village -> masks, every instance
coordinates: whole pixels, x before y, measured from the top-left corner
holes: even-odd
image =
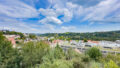
[[[27,38],[23,39],[19,39],[20,37],[21,36],[17,35],[12,34],[14,35],[4,34],[4,35],[13,45],[14,48],[19,48],[21,47],[17,44],[20,43],[26,43],[32,41],[36,42],[39,41],[46,41],[50,46],[52,48],[56,47],[58,45],[65,51],[70,48],[72,48],[79,52],[80,53],[82,53],[89,49],[91,47],[96,47],[100,49],[103,54],[110,53],[114,54],[119,53],[120,55],[120,40],[117,40],[113,42],[114,41],[106,41],[102,40],[100,41],[86,40],[88,41],[80,40],[72,40],[72,39],[68,41],[69,40],[64,40],[56,39],[53,37],[45,37],[35,36],[37,37],[33,39],[29,38],[29,34],[25,34],[24,32],[24,36]]]

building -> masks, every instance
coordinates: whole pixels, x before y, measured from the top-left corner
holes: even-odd
[[[99,45],[104,48],[108,48],[111,49],[120,47],[120,44],[116,43],[117,42],[105,41],[98,41],[100,42]]]
[[[16,44],[16,39],[21,37],[18,35],[4,35],[13,45],[14,48]]]
[[[99,46],[99,41],[97,41],[87,40],[89,41],[85,43],[85,46],[89,47],[98,46]]]

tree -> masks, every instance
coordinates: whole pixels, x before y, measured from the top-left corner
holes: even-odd
[[[1,39],[3,40],[1,41],[0,42],[0,67],[3,68],[20,68],[20,63],[22,59],[20,55],[20,54],[17,49],[13,48],[11,42],[10,42],[6,39],[0,38]],[[0,37],[3,37],[2,34]]]
[[[55,59],[53,63],[51,63],[47,62],[40,65],[39,68],[73,68],[72,62],[70,61],[68,61],[60,59]],[[38,66],[35,67],[38,68]]]
[[[104,68],[119,68],[119,66],[113,61],[111,60],[107,63],[105,63]]]
[[[84,42],[88,42],[86,38],[84,38]]]
[[[2,32],[0,32],[0,41],[2,41],[6,38],[4,37]]]
[[[70,42],[71,38],[67,38],[66,40]]]
[[[82,57],[82,62],[88,63],[90,61],[90,57],[86,55]]]
[[[62,47],[61,49],[57,43],[57,47],[56,45],[54,52],[55,59],[59,59],[63,58],[65,54],[64,53],[62,49]]]
[[[84,65],[80,60],[76,59],[74,60],[73,61],[73,67],[76,68],[85,68]]]
[[[89,56],[89,57],[95,60],[98,60],[102,55],[101,51],[97,48],[95,47],[90,48],[88,51],[86,51],[87,56],[88,54]]]
[[[74,58],[79,58],[77,57],[81,58],[81,55],[74,50],[75,49],[69,48],[67,51],[66,55],[66,59],[69,60],[73,59]]]
[[[30,33],[29,38],[34,39],[36,39],[36,35],[32,34],[31,35]]]
[[[45,54],[46,56],[47,51],[48,53],[49,47],[49,45],[45,42],[42,41],[38,42],[29,42],[25,44],[22,48],[22,54],[23,60],[22,64],[23,62],[23,67],[28,68],[29,68],[37,64],[43,63],[42,62],[42,58]]]

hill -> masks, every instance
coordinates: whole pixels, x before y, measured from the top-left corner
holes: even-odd
[[[60,33],[50,33],[40,34],[40,36],[49,36],[47,37],[58,36],[58,37],[62,36],[66,38],[70,38],[74,40],[82,40],[86,38],[86,39],[91,40],[106,40],[111,41],[120,40],[120,31],[108,31],[106,32],[96,32],[88,33],[90,32],[84,33],[76,33],[72,32]]]

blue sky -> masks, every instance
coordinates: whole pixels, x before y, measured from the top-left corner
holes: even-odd
[[[117,30],[120,30],[120,0],[0,0],[0,29],[6,29],[13,30],[26,33],[51,33],[72,32],[92,32]]]

